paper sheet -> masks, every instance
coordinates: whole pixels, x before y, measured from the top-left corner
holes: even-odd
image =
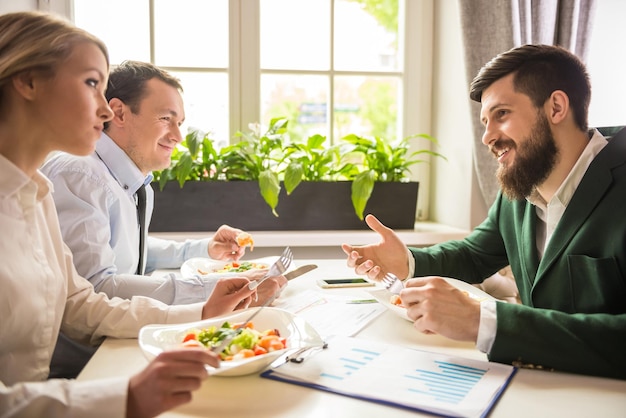
[[[283,309],[298,315],[310,323],[323,338],[327,338],[333,335],[353,336],[362,329],[370,322],[384,312],[386,308],[375,300],[359,299],[337,295],[332,295],[312,290],[307,290],[298,294],[285,299],[275,301],[273,306]],[[341,317],[341,321],[336,320]]]
[[[317,351],[306,357],[302,363],[287,362],[261,374],[265,377],[289,382],[375,402],[403,407],[436,414],[459,417],[481,417],[487,414],[516,371],[514,367],[497,363],[463,358],[405,348],[357,338],[336,337],[328,340],[328,348]]]

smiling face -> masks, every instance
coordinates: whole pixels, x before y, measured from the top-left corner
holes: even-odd
[[[550,175],[558,159],[558,150],[548,121],[542,108],[537,109],[532,103],[529,97],[514,90],[513,83],[513,73],[496,81],[483,92],[482,98],[481,121],[485,127],[482,142],[487,145],[499,163],[497,174],[504,194],[511,199],[522,199],[526,197]]]
[[[42,148],[50,148],[50,150],[60,150],[79,155],[86,155],[92,152],[103,128],[104,122],[110,120],[113,114],[103,94],[107,84],[108,64],[102,52],[94,43],[82,42],[76,45],[68,58],[58,65],[53,77],[43,76],[38,78],[38,100],[34,103],[37,122],[50,140],[48,144],[41,143]]]
[[[171,160],[171,154],[177,143],[182,142],[182,135],[179,129],[184,120],[184,110],[182,97],[178,89],[154,77],[146,83],[146,93],[139,103],[137,113],[133,113],[129,107],[118,99],[113,99],[110,103],[117,115],[108,133],[114,140],[129,156],[141,171],[146,174],[154,170],[159,170],[169,167]],[[118,116],[122,111],[122,118]]]

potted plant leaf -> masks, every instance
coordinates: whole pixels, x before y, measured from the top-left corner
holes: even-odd
[[[419,157],[424,154],[444,158],[440,153],[423,149],[409,154],[409,139],[419,136],[435,143],[435,138],[422,134],[389,143],[380,138],[367,138],[349,134],[333,146],[326,145],[326,137],[315,134],[300,142],[291,142],[286,134],[287,119],[277,118],[270,121],[268,129],[263,134],[257,124],[247,133],[237,132],[239,142],[217,149],[209,135],[197,130],[191,130],[172,155],[172,163],[169,168],[155,173],[155,208],[151,225],[152,231],[210,231],[226,223],[250,230],[366,229],[362,221],[365,213],[374,213],[392,228],[412,229],[414,225],[418,183],[409,181],[410,166],[425,161]],[[181,212],[202,214],[198,216],[184,215],[176,226],[172,220],[180,216]],[[402,202],[392,206],[391,201]]]

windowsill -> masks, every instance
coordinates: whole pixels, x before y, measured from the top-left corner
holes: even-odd
[[[379,242],[378,234],[370,230],[334,230],[332,231],[247,231],[253,236],[255,243],[255,248],[288,246],[295,247],[332,247],[339,246],[344,243],[355,245],[363,245]],[[395,230],[402,241],[409,246],[426,246],[449,240],[465,238],[469,231],[432,222],[416,222],[414,230]],[[180,241],[187,239],[196,239],[209,237],[213,234],[212,230],[207,232],[153,232],[149,234],[155,237]]]

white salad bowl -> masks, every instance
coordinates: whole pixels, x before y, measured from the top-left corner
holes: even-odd
[[[265,354],[239,360],[222,361],[218,369],[207,365],[207,369],[211,375],[228,376],[241,376],[260,372],[267,368],[274,360],[287,353],[301,348],[322,346],[324,341],[313,327],[303,319],[289,312],[278,308],[266,307],[252,320],[255,330],[262,331],[269,329],[278,329],[281,337],[286,339],[286,349],[274,351]],[[242,323],[256,310],[261,308],[255,307],[220,317],[189,323],[170,325],[151,325],[145,326],[140,330],[138,338],[140,348],[150,361],[163,351],[180,347],[186,334],[192,329],[201,329],[213,326],[219,327],[226,321],[232,324]]]

